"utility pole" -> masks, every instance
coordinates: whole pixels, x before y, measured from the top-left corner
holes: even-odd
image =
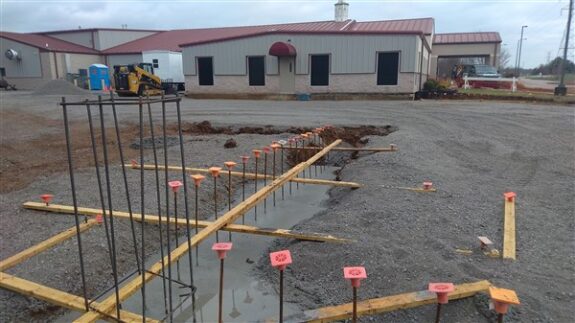
[[[519,45],[517,62],[517,66],[516,71],[517,77],[519,77],[519,75],[521,67],[521,61],[522,47],[522,43],[524,39],[523,37],[524,33],[524,29],[528,27],[527,25],[523,25],[521,28],[521,36],[519,41]]]
[[[565,96],[567,93],[567,89],[564,83],[565,75],[565,71],[567,56],[568,47],[572,16],[573,8],[573,0],[570,0],[569,5],[569,9],[567,26],[566,33],[564,51],[563,55],[563,59],[560,65],[560,70],[561,76],[559,85],[555,88],[554,93],[555,95],[560,96],[558,95]]]

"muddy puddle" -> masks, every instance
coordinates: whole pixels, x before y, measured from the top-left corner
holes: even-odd
[[[256,278],[253,271],[259,258],[267,251],[271,243],[276,238],[262,236],[232,233],[233,250],[229,252],[225,260],[223,322],[263,322],[267,320],[277,320],[279,301],[275,287],[263,282]],[[190,289],[173,283],[172,287],[173,307],[177,308],[174,312],[174,322],[217,322],[218,309],[219,261],[211,246],[216,240],[214,235],[200,244],[198,257],[199,265],[195,264],[195,251],[193,263],[194,284],[197,288],[195,306],[192,306],[192,299],[184,294],[189,294]],[[268,197],[266,213],[262,201],[257,208],[257,223],[253,209],[245,215],[245,223],[264,228],[282,228],[287,229],[325,209],[324,203],[328,198],[329,186],[315,185],[299,185],[299,189],[292,183],[293,195],[289,194],[289,183],[284,186],[285,200],[282,200],[281,189],[276,192],[276,207],[273,207],[273,196]],[[146,285],[146,316],[158,319],[165,318],[164,307],[163,286],[161,278],[156,278]],[[142,313],[141,293],[138,292],[122,304],[122,309],[136,313]],[[189,264],[186,254],[179,262],[179,274],[181,282],[189,282]],[[313,178],[333,179],[336,167],[327,167],[322,174],[318,169],[318,175]],[[294,304],[284,303],[284,317],[299,313],[300,309]],[[147,261],[147,268],[160,259],[159,252]],[[220,231],[219,236],[220,242],[228,242],[228,232]],[[78,313],[71,313],[58,321],[66,322],[78,316]],[[177,265],[173,263],[172,268],[172,279],[178,279]],[[246,190],[253,190],[253,186],[246,186]],[[241,223],[240,217],[235,223]]]

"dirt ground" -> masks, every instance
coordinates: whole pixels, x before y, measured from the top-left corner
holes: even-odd
[[[425,289],[428,282],[438,280],[459,283],[487,279],[498,286],[515,289],[523,303],[508,316],[508,322],[570,322],[575,314],[574,195],[575,120],[573,107],[516,103],[439,101],[409,102],[405,101],[295,102],[196,100],[184,99],[181,112],[188,131],[185,138],[187,164],[202,167],[220,164],[278,139],[287,138],[293,132],[326,124],[351,127],[367,125],[397,130],[386,136],[367,135],[367,147],[379,147],[395,143],[400,149],[397,153],[359,154],[355,160],[344,154],[333,158],[341,167],[340,179],[363,183],[366,187],[356,190],[339,188],[331,190],[328,210],[301,224],[297,228],[355,239],[356,243],[341,245],[277,241],[270,249],[289,248],[295,261],[286,274],[286,300],[298,304],[302,310],[350,301],[350,289],[341,276],[341,266],[364,265],[369,275],[359,292],[360,298],[369,298]],[[0,258],[5,258],[56,233],[73,226],[73,217],[22,210],[20,204],[47,192],[55,195],[55,203],[71,204],[69,182],[58,96],[30,96],[23,92],[1,93],[0,234]],[[8,271],[12,274],[81,295],[76,257],[77,246],[73,239]],[[79,204],[95,207],[99,205],[93,161],[89,160],[91,148],[85,122],[85,110],[70,110],[78,164]],[[495,248],[502,250],[503,191],[517,192],[517,260],[513,262],[489,258],[479,252],[477,236],[486,235],[495,242]],[[0,290],[0,321],[50,321],[63,312],[58,307]],[[87,262],[89,294],[94,295],[108,285],[109,265],[105,254],[106,240],[101,226],[83,235]],[[445,322],[489,322],[493,320],[485,294],[447,305],[444,315]],[[136,157],[139,151],[129,147],[137,136],[137,109],[124,107],[118,110],[127,160]],[[135,268],[129,222],[117,220],[120,272],[127,273]],[[415,322],[432,321],[435,309],[432,305],[364,319],[360,321]],[[271,282],[276,281],[275,272],[269,268],[267,255],[263,255],[253,273]],[[418,186],[425,180],[431,180],[439,192],[424,194],[395,189],[399,186]],[[145,226],[146,244],[150,253],[158,248],[157,227]],[[216,130],[204,135],[193,135],[199,123],[205,120]],[[205,215],[210,211],[210,181],[206,181],[203,208]],[[173,145],[168,151],[170,163],[179,162],[178,148]],[[224,142],[232,136],[239,143],[237,148],[223,149]],[[145,209],[156,210],[156,198],[146,196]],[[121,197],[115,195],[114,209],[127,209]],[[110,169],[112,177],[121,177],[121,168],[117,164]],[[475,252],[469,256],[458,254],[456,248],[469,248]],[[138,177],[130,175],[130,189],[139,187]],[[119,181],[112,189],[117,194],[125,194]],[[133,196],[134,211],[139,212],[139,196]],[[151,173],[145,180],[148,187],[156,184]],[[175,121],[175,112],[168,111],[168,120]],[[153,157],[148,148],[145,158],[149,163]],[[242,133],[239,128],[259,129]],[[108,140],[114,143],[114,133],[110,132]]]

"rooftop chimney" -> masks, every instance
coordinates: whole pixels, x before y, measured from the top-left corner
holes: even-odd
[[[345,2],[343,1],[345,0],[338,0],[338,2],[334,5],[335,7],[335,21],[338,22],[342,22],[347,20],[348,18],[348,12],[349,4]]]

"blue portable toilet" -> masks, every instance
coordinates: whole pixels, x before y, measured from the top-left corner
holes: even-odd
[[[90,90],[105,90],[110,88],[109,68],[105,65],[101,64],[93,64],[89,66],[89,70]],[[105,88],[102,87],[104,83]]]

